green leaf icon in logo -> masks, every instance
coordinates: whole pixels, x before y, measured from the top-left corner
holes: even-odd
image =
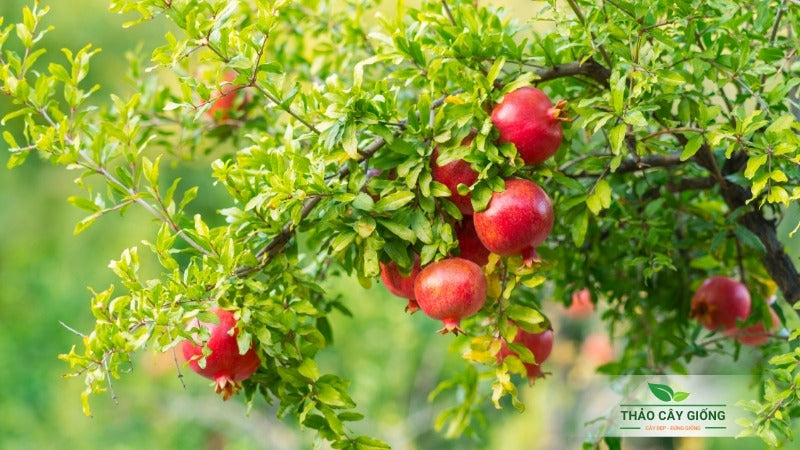
[[[673,397],[673,401],[678,402],[680,402],[684,400],[689,397],[690,394],[687,392],[675,392]]]
[[[668,402],[672,400],[674,395],[674,391],[670,387],[666,385],[653,383],[648,383],[650,389],[654,396],[660,400],[664,402]]]
[[[655,397],[664,402],[674,401],[676,402],[680,402],[688,398],[691,393],[685,392],[674,392],[672,388],[667,385],[652,383],[648,383],[649,388]]]

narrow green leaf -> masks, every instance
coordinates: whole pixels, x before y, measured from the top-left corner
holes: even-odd
[[[703,135],[697,134],[689,138],[689,139],[680,157],[680,161],[685,161],[694,156],[702,145],[703,141]]]
[[[393,211],[401,208],[413,200],[415,196],[412,192],[408,191],[399,191],[382,198],[377,202],[375,203],[374,210],[380,212]]]
[[[745,246],[754,250],[762,254],[766,253],[766,249],[764,245],[761,241],[753,232],[741,225],[736,225],[734,228],[734,233]]]

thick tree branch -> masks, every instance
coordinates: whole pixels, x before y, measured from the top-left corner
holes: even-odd
[[[611,72],[608,68],[590,59],[582,63],[577,61],[563,64],[548,68],[537,70],[536,72],[539,77],[539,82],[549,81],[554,79],[579,75],[588,77],[593,79],[608,89]]]

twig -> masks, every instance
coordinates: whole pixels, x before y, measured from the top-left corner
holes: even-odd
[[[65,328],[75,334],[85,339],[86,335],[74,329],[67,325],[62,321],[59,321],[60,324]]]
[[[452,14],[448,4],[446,0],[441,0],[441,2],[445,11],[446,16],[448,17],[452,25],[457,26],[457,24]]]

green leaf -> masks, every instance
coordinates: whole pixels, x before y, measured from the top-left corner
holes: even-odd
[[[744,176],[748,179],[752,179],[755,175],[757,170],[763,166],[767,161],[769,155],[763,154],[765,155],[754,156],[749,158],[744,172]]]
[[[690,396],[690,393],[686,392],[675,392],[673,397],[673,401],[678,402],[680,402],[686,399]]]
[[[331,254],[335,255],[343,251],[356,239],[357,233],[355,232],[344,232],[336,235],[332,240],[330,244]]]
[[[751,249],[755,250],[761,254],[766,253],[766,249],[764,245],[758,237],[752,232],[749,229],[737,224],[734,228],[734,232],[738,239],[747,247]]]
[[[672,400],[674,393],[672,389],[667,385],[652,383],[648,383],[650,390],[656,398],[664,402],[668,402]]]
[[[512,304],[507,307],[505,311],[509,319],[513,320],[519,327],[526,331],[533,333],[541,332],[543,328],[542,326],[545,322],[544,316],[538,311],[532,308],[516,304]]]
[[[298,372],[302,375],[312,380],[316,381],[320,376],[318,367],[314,360],[310,358],[305,358],[298,368]]]
[[[376,222],[372,217],[366,216],[362,216],[358,221],[356,225],[356,230],[360,237],[366,238],[371,235],[374,231],[376,227]]]
[[[400,192],[396,192],[380,199],[374,206],[374,210],[378,212],[394,211],[401,208],[413,200],[415,196],[411,191],[401,191]]]
[[[586,203],[590,210],[596,215],[602,210],[611,207],[611,197],[612,191],[608,182],[604,179],[600,179],[596,184],[592,195],[588,198]]]
[[[356,449],[361,450],[379,450],[388,449],[392,448],[389,445],[382,441],[364,436],[360,436],[355,439]]]
[[[364,416],[364,415],[356,412],[348,411],[344,411],[346,412],[339,413],[337,417],[342,421],[358,421],[363,420]]]
[[[92,201],[83,197],[75,196],[71,196],[67,199],[70,204],[79,208],[93,213],[101,210],[101,207],[96,204]]]
[[[608,450],[621,450],[622,448],[621,444],[622,440],[622,438],[617,436],[617,437],[606,436],[606,437],[602,438],[608,447]]]
[[[328,384],[319,382],[314,386],[317,393],[317,397],[320,402],[335,408],[345,407],[347,403],[340,392],[335,388]]]
[[[681,152],[680,159],[681,161],[685,161],[694,156],[703,144],[703,136],[700,134],[696,134],[691,137],[687,142],[682,153]]]
[[[609,133],[609,139],[611,146],[612,153],[616,154],[620,154],[623,148],[623,144],[627,128],[627,126],[624,122],[613,127]]]
[[[409,242],[414,243],[416,240],[416,235],[414,231],[407,226],[401,224],[390,220],[383,219],[379,219],[378,223],[402,239]]]

